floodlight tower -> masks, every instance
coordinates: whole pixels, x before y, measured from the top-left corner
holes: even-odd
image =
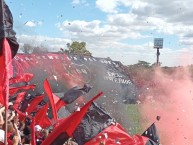
[[[154,49],[157,49],[157,59],[156,63],[158,67],[160,64],[159,60],[159,56],[160,54],[159,49],[162,49],[163,47],[163,38],[154,38]]]

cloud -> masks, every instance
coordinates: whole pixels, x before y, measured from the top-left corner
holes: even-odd
[[[72,0],[72,4],[79,4],[80,2],[80,0]]]
[[[146,31],[151,30],[150,26],[151,27],[160,33],[170,34],[174,34],[179,36],[192,35],[193,30],[192,32],[193,20],[191,19],[192,13],[193,15],[193,10],[189,4],[191,3],[191,0],[184,1],[178,0],[173,1],[161,0],[153,1],[155,0],[142,0],[138,1],[138,0],[133,1],[125,0],[112,0],[109,5],[102,1],[104,0],[97,0],[96,2],[97,8],[98,8],[102,11],[108,13],[118,13],[115,15],[111,15],[109,19],[115,24],[122,26],[123,25],[127,26],[126,25],[131,27],[131,24],[135,25],[136,23],[141,24],[142,28],[148,30]],[[128,13],[122,13],[119,10],[120,6],[122,8],[128,9]],[[145,28],[144,25],[146,22],[150,25],[149,26],[148,28],[146,23]]]
[[[21,47],[25,44],[29,44],[34,47],[38,47],[37,46],[41,47],[45,47],[51,52],[56,52],[60,50],[60,48],[66,48],[66,44],[69,43],[71,43],[71,40],[67,39],[59,38],[54,38],[45,36],[29,35],[22,35],[18,36],[18,42],[19,42]]]
[[[119,3],[119,1],[117,0],[106,1],[102,0],[97,0],[96,2],[96,6],[101,10],[108,13],[116,13],[119,11],[116,9]]]
[[[127,0],[112,0],[107,2],[106,0],[106,2],[102,0],[96,0],[96,4],[97,8],[98,8],[102,11],[108,13],[120,13],[124,7],[128,9],[128,10],[132,9],[136,9],[141,10],[143,9],[148,5],[147,2],[145,2],[137,0],[133,1]]]
[[[89,4],[85,1],[87,0],[72,0],[72,4],[75,5],[79,5],[82,4],[87,5]]]
[[[34,27],[42,25],[42,22],[40,21],[28,21],[24,23],[24,25],[30,27]]]
[[[59,23],[56,25],[60,31],[61,30],[65,35],[68,34],[73,39],[80,40],[92,43],[97,43],[97,41],[102,40],[107,44],[119,41],[118,42],[124,39],[130,38],[133,39],[140,38],[144,38],[148,36],[142,36],[140,32],[134,30],[137,29],[142,29],[142,27],[135,27],[135,29],[129,29],[128,30],[127,26],[122,26],[122,27],[118,24],[114,24],[112,21],[112,24],[102,24],[102,22],[98,20],[94,20],[89,22],[85,21],[76,20],[74,21],[64,21],[63,23]]]

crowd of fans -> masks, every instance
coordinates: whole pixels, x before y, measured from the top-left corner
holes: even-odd
[[[31,125],[31,120],[27,118],[23,121],[19,121],[19,117],[17,113],[14,110],[10,109],[8,109],[7,114],[8,112],[7,119],[7,145],[31,145],[32,140],[31,137],[32,136],[31,133],[32,133],[30,123]],[[35,131],[36,145],[41,145],[41,144],[46,138],[53,129],[44,129],[39,125],[35,125]],[[0,106],[0,145],[4,145],[5,139],[5,107],[1,105]],[[70,138],[63,144],[66,145],[79,145],[71,138]],[[102,142],[98,145],[105,145],[105,142]],[[9,108],[13,105],[12,103],[9,103]]]
[[[21,134],[19,130],[19,127],[21,127],[21,125],[18,119],[18,118],[17,114],[13,111],[8,110],[10,111],[8,111],[7,128],[7,139],[8,145],[18,145],[23,142],[22,141],[21,138],[22,140]],[[0,145],[3,145],[5,140],[5,108],[6,107],[2,106],[0,108]],[[11,105],[10,103],[9,105]]]
[[[7,128],[7,144],[10,145],[31,145],[31,125],[30,127],[31,120],[27,118],[23,121],[19,121],[18,116],[18,114],[13,110],[8,109]],[[35,129],[36,145],[40,145],[46,138],[51,132],[51,129],[42,129],[41,126],[37,125],[35,125]],[[5,141],[5,108],[4,106],[0,106],[0,145],[3,145]],[[63,145],[77,145],[79,144],[75,143],[71,138]],[[11,106],[12,104],[10,103],[9,105]]]

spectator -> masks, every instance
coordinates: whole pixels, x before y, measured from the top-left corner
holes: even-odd
[[[63,144],[66,145],[78,145],[75,141],[74,142],[72,138],[70,138]]]
[[[4,130],[0,129],[0,145],[3,144],[4,144],[4,138],[5,134]]]
[[[0,127],[1,129],[4,123],[3,112],[4,114],[5,107],[1,107],[0,110]]]

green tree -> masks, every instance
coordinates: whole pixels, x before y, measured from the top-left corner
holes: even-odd
[[[145,61],[140,61],[140,59],[136,65],[146,67],[150,67],[150,63]]]
[[[67,47],[69,49],[64,51],[68,53],[78,54],[90,56],[92,56],[92,55],[86,48],[86,42],[81,42],[76,41],[72,42],[71,44],[69,43],[67,43]]]

